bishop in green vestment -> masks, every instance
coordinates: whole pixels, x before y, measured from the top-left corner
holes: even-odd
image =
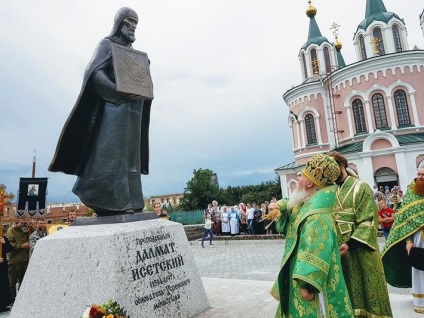
[[[377,241],[378,219],[378,209],[373,197],[372,189],[368,185],[357,178],[347,173],[348,162],[346,158],[337,152],[332,152],[328,154],[334,158],[341,168],[340,177],[335,181],[338,185],[334,207],[334,216],[339,239],[343,272],[356,318],[383,318],[392,317],[392,313],[382,261]]]
[[[297,188],[292,194],[289,201],[281,201],[270,204],[268,218],[278,217],[276,224],[277,230],[285,234],[286,238],[285,248],[280,273],[270,293],[279,301],[276,317],[300,317],[304,318],[313,317],[353,317],[353,311],[343,276],[334,221],[332,215],[332,211],[335,195],[335,186],[324,187],[335,180],[340,172],[336,163],[326,155],[320,154],[312,157],[308,162],[299,179]]]

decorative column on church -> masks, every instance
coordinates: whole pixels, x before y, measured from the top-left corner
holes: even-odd
[[[346,105],[345,106],[347,115],[349,131],[349,136],[352,137],[353,137],[354,133],[353,129],[352,116],[352,108],[350,104]]]
[[[297,149],[302,147],[300,136],[300,122],[298,121],[296,121],[296,129],[297,135],[296,133],[297,137]]]
[[[374,126],[372,120],[370,109],[370,104],[369,100],[365,100],[367,101],[364,101],[365,105],[366,114],[368,125],[368,130],[370,133],[374,131]]]
[[[396,130],[397,128],[396,121],[395,123],[394,106],[392,101],[392,97],[393,96],[389,95],[387,97],[389,113],[390,114],[391,130]]]
[[[314,116],[315,121],[315,125],[317,128],[317,139],[318,145],[321,145],[322,143],[321,131],[319,119],[320,117],[320,115],[319,114]]]
[[[420,126],[419,118],[417,112],[417,107],[415,99],[415,91],[409,94],[411,105],[411,107],[413,115],[414,120],[414,124],[416,127]]]
[[[302,142],[301,146],[302,148],[306,147],[305,131],[304,124],[304,119],[302,118],[303,119],[299,119],[301,134],[302,138]]]

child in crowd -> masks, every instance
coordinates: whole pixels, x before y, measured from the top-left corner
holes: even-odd
[[[211,247],[213,245],[212,240],[213,242],[213,234],[211,228],[212,228],[212,224],[214,223],[211,218],[211,214],[207,212],[206,217],[204,229],[204,233],[202,239],[201,246],[204,247],[204,242],[205,238],[209,235],[210,243]]]

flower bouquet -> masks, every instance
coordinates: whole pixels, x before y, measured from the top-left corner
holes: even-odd
[[[125,310],[122,309],[116,301],[109,300],[109,302],[101,305],[94,304],[88,307],[87,308],[83,314],[84,315],[80,318],[130,318],[127,314]]]

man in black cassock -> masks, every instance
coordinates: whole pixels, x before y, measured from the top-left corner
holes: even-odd
[[[13,250],[13,248],[10,243],[6,236],[0,236],[0,244],[2,244],[2,255],[0,255],[0,312],[9,311],[10,309],[9,305],[11,301],[11,297],[10,293],[8,273],[8,261],[6,257],[7,253]]]
[[[112,30],[109,36],[100,41],[86,69],[80,94],[76,103],[62,131],[54,157],[49,167],[49,171],[58,171],[78,176],[73,191],[85,205],[95,210],[98,215],[109,215],[125,213],[141,212],[144,206],[141,182],[141,174],[148,174],[149,149],[148,140],[151,101],[135,95],[117,92],[113,66],[112,43],[130,47],[135,40],[135,32],[138,21],[138,15],[133,9],[124,7],[117,12]]]

